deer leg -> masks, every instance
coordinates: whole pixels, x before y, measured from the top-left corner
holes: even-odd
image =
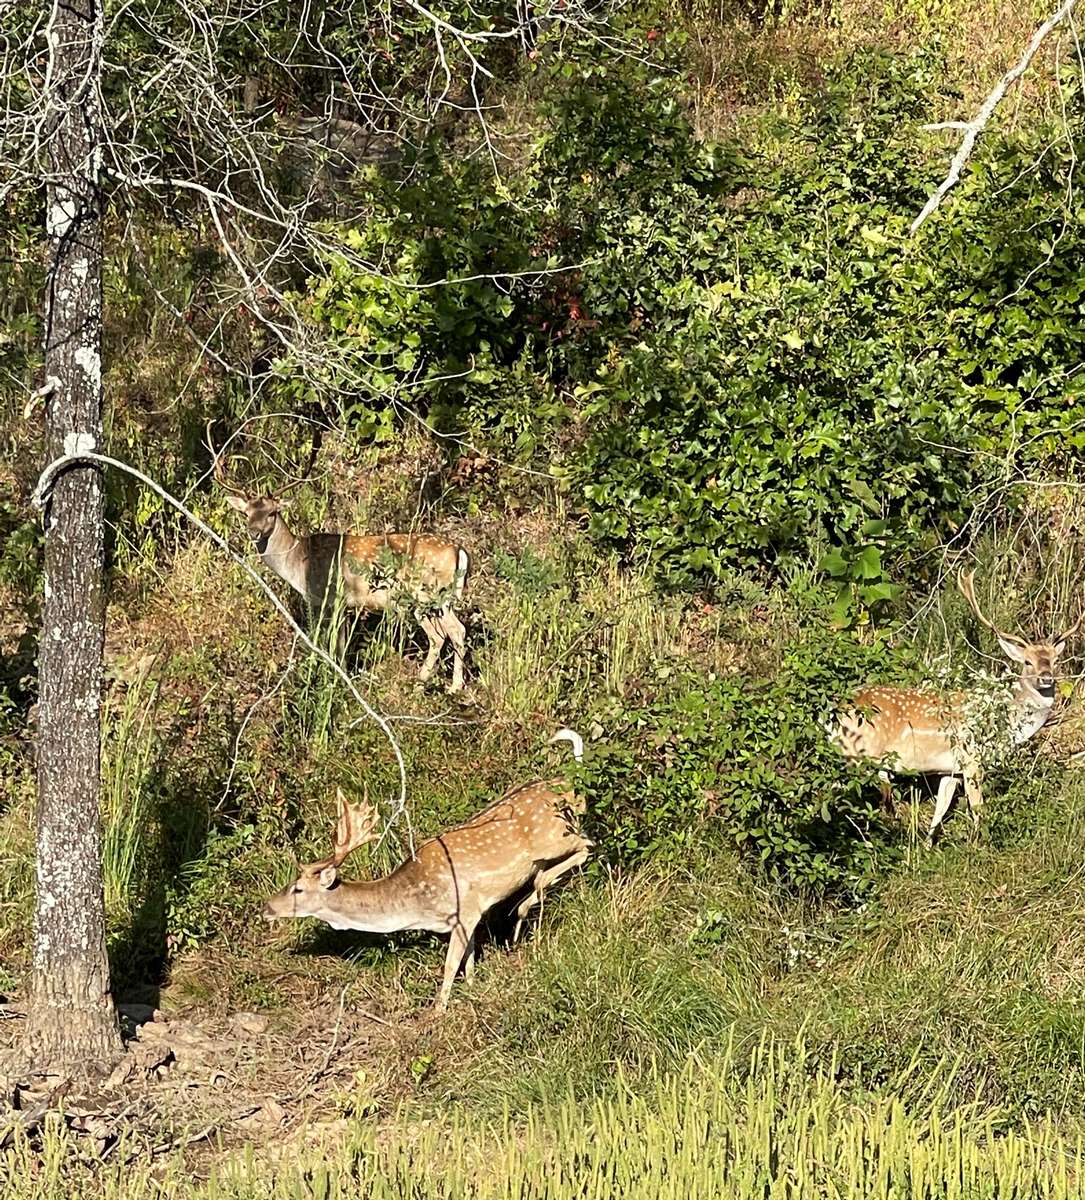
[[[886,770],[879,770],[878,774],[881,803],[883,810],[891,816],[895,811],[895,807],[893,795],[892,778],[890,772]]]
[[[446,604],[438,619],[440,631],[452,642],[454,655],[453,678],[449,690],[453,693],[459,692],[464,687],[464,665],[466,630],[464,625],[450,606]]]
[[[476,930],[472,932],[467,944],[465,957],[463,961],[463,967],[465,980],[470,981],[473,979],[474,975],[476,956]]]
[[[415,615],[420,626],[427,636],[429,646],[425,660],[419,674],[419,679],[423,682],[427,681],[433,674],[446,639],[445,635],[441,627],[440,618],[427,615],[418,609]]]
[[[948,812],[958,786],[958,778],[954,775],[947,775],[942,777],[939,784],[934,812],[926,841],[928,848],[933,845],[935,834]]]
[[[517,909],[517,919],[512,938],[514,944],[518,941],[525,919],[535,907],[541,906],[545,890],[565,874],[585,862],[589,855],[589,847],[584,847],[557,864],[538,873],[535,878],[532,893],[521,902]]]
[[[981,821],[983,804],[981,781],[981,774],[979,768],[975,768],[964,774],[964,784],[965,794],[973,824],[974,833],[978,833]]]
[[[454,980],[458,970],[469,951],[473,959],[474,935],[478,920],[477,915],[464,921],[462,916],[453,919],[449,945],[445,961],[443,978],[436,1005],[437,1011],[443,1011],[447,1008]]]

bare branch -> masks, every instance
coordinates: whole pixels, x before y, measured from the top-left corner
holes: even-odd
[[[57,458],[42,471],[32,497],[35,506],[41,508],[57,478],[66,468],[80,462],[92,462],[112,467],[133,476],[186,517],[207,537],[237,563],[260,588],[306,648],[331,667],[343,681],[356,701],[372,721],[381,729],[393,751],[399,774],[399,794],[390,822],[401,816],[406,819],[410,831],[409,815],[406,808],[407,789],[405,763],[397,740],[385,718],[366,701],[349,675],[338,662],[311,639],[294,619],[269,584],[239,555],[232,550],[226,541],[179,500],[146,474],[126,462],[92,451],[76,451]]]
[[[962,170],[970,157],[977,140],[1009,88],[1025,73],[1043,42],[1056,27],[1070,16],[1079,0],[1065,0],[1058,9],[1037,28],[1025,52],[1013,68],[1003,76],[989,94],[974,118],[967,122],[947,122],[923,126],[927,130],[950,129],[962,131],[964,135],[950,165],[947,175],[931,195],[909,229],[913,235],[938,207],[948,192],[959,182]]]

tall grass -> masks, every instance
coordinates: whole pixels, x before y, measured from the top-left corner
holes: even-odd
[[[657,1073],[641,1091],[626,1087],[619,1071],[615,1092],[586,1106],[559,1096],[531,1109],[521,1121],[506,1115],[480,1122],[462,1108],[422,1124],[402,1109],[382,1128],[366,1120],[356,1125],[336,1152],[295,1151],[275,1163],[249,1150],[218,1167],[206,1183],[195,1182],[179,1157],[158,1169],[137,1155],[130,1166],[81,1167],[69,1135],[54,1127],[38,1153],[24,1139],[0,1160],[0,1200],[59,1200],[60,1196],[174,1200],[291,1200],[402,1199],[541,1200],[650,1200],[808,1200],[814,1196],[846,1200],[1066,1200],[1076,1195],[1085,1159],[1080,1132],[1069,1137],[1047,1122],[1006,1131],[998,1110],[975,1102],[953,1107],[945,1099],[954,1071],[950,1062],[920,1080],[907,1070],[875,1094],[841,1088],[833,1060],[813,1069],[804,1045],[763,1043],[745,1063],[729,1052],[707,1060],[695,1056],[680,1073]]]
[[[155,816],[149,780],[158,740],[157,716],[155,710],[157,684],[143,674],[128,688],[121,708],[109,725],[103,748],[102,781],[103,849],[103,880],[107,910],[112,920],[123,920],[129,917],[138,897],[149,836]]]
[[[539,713],[572,717],[601,693],[620,694],[632,680],[650,673],[675,654],[681,638],[682,608],[679,601],[655,594],[643,580],[624,572],[611,560],[575,592],[568,584],[559,584],[542,591],[519,588],[512,582],[496,596],[486,619],[499,632],[479,656],[479,668],[491,708],[512,722],[526,721]]]

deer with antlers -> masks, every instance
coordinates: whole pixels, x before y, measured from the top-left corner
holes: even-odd
[[[888,795],[890,773],[940,775],[936,804],[927,837],[929,847],[949,810],[961,779],[974,826],[978,829],[982,808],[982,759],[1005,744],[1023,744],[1044,726],[1052,712],[1056,693],[1055,666],[1066,644],[1085,620],[1085,612],[1070,628],[1050,640],[1031,642],[996,627],[983,613],[975,596],[973,572],[958,574],[958,585],[978,620],[995,634],[1002,652],[1021,669],[1015,684],[998,695],[979,689],[942,694],[916,688],[875,685],[864,687],[854,696],[854,709],[842,717],[830,736],[849,760],[868,759],[888,764],[880,773]]]
[[[466,630],[454,607],[462,599],[470,566],[469,553],[461,545],[426,534],[389,533],[377,535],[330,533],[294,534],[283,517],[286,492],[304,481],[304,476],[274,494],[252,495],[227,480],[220,455],[213,449],[209,424],[206,438],[213,455],[214,477],[226,494],[227,503],[242,516],[253,544],[265,565],[298,592],[314,611],[330,617],[340,601],[345,609],[383,613],[397,597],[406,597],[413,603],[415,618],[428,640],[428,649],[419,677],[424,682],[433,675],[445,644],[451,640],[454,657],[451,692],[463,689]],[[346,630],[340,620],[337,638],[338,651],[341,657],[346,645]]]
[[[339,815],[332,857],[304,866],[296,880],[268,900],[261,914],[268,920],[313,916],[334,928],[381,933],[415,930],[449,934],[449,942],[436,1009],[446,1009],[455,976],[462,964],[468,980],[473,975],[476,929],[483,916],[496,905],[527,891],[517,906],[513,941],[518,939],[527,915],[542,902],[545,890],[587,860],[592,843],[577,830],[576,819],[585,806],[563,779],[538,779],[508,790],[501,799],[463,824],[421,844],[415,854],[389,875],[372,881],[342,881],[338,870],[349,854],[378,836],[378,815],[370,803],[351,804],[338,792]],[[575,761],[582,761],[583,739],[571,729],[560,729],[549,742],[570,742]]]

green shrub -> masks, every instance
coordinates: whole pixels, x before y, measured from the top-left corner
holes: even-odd
[[[368,215],[346,238],[365,257],[392,265],[399,283],[333,258],[311,287],[311,314],[351,371],[336,383],[359,430],[387,436],[402,410],[387,398],[409,379],[411,401],[445,429],[467,427],[523,460],[545,445],[551,466],[586,504],[592,534],[627,557],[649,559],[664,582],[678,586],[724,577],[733,568],[833,550],[844,619],[888,599],[900,559],[957,528],[975,492],[1010,456],[1067,469],[1085,440],[1084,384],[1065,370],[1082,335],[1079,227],[1060,213],[1065,178],[1081,148],[1081,83],[1066,83],[1066,128],[990,137],[953,202],[914,239],[907,228],[932,183],[918,124],[938,111],[942,63],[931,49],[908,54],[866,49],[834,59],[782,117],[762,117],[725,146],[704,142],[694,132],[683,89],[681,37],[655,39],[638,55],[610,55],[570,39],[535,65],[542,120],[523,164],[498,186],[487,172],[432,145],[401,180],[368,175],[357,198]],[[468,281],[441,288],[418,287],[449,277]],[[630,24],[626,36],[643,44],[646,31]]]
[[[769,680],[752,680],[739,673],[719,678],[684,675],[661,695],[608,716],[609,741],[596,746],[583,770],[582,783],[591,799],[589,825],[603,856],[628,864],[649,857],[682,857],[704,843],[730,843],[779,882],[813,893],[862,894],[898,851],[881,816],[870,768],[847,767],[826,736],[825,722],[861,681],[881,677],[907,679],[915,668],[906,655],[882,644],[866,645],[814,625],[784,648],[778,672]]]

